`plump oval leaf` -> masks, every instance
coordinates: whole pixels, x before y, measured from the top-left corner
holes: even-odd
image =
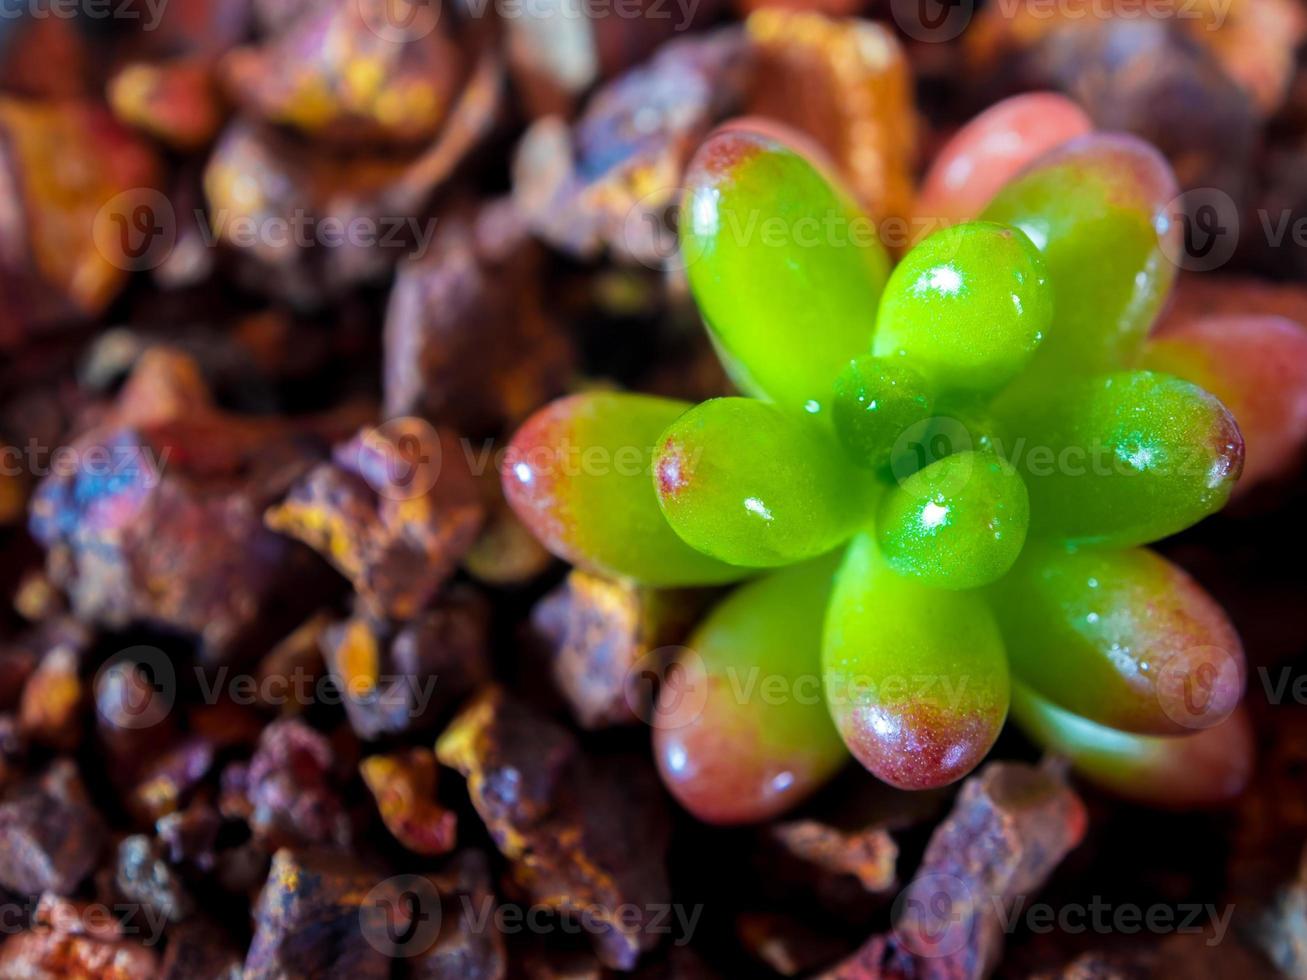
[[[904,790],[944,786],[966,775],[979,763],[999,735],[1008,707],[1008,671],[1000,633],[986,604],[975,593],[934,590],[897,574],[880,558],[872,534],[861,534],[851,542],[837,576],[827,616],[823,652],[823,667],[827,700],[838,730],[855,758],[879,778]]]
[[[729,566],[692,549],[666,523],[651,484],[653,449],[664,428],[690,407],[687,403],[633,394],[595,392],[559,399],[536,412],[515,434],[504,456],[502,475],[505,496],[518,516],[553,554],[583,568],[656,586],[698,585],[737,580],[750,574],[749,570]]]
[[[775,573],[742,586],[714,608],[688,641],[676,667],[681,673],[663,685],[653,722],[655,754],[664,782],[680,803],[700,820],[727,825],[768,819],[782,813],[816,789],[846,761],[849,755],[832,723],[824,701],[820,669],[822,628],[837,559],[831,556]]]
[[[692,292],[729,372],[744,392],[772,400],[789,410],[814,414],[827,410],[833,379],[850,359],[870,350],[878,300],[888,273],[889,259],[872,222],[816,160],[817,153],[799,136],[771,123],[762,128],[742,122],[717,130],[702,146],[689,165],[679,224],[681,247]]]
[[[719,398],[702,403],[678,418],[664,433],[656,450],[654,484],[669,525],[693,548],[735,565],[765,567],[788,564],[821,555],[846,540],[871,511],[875,494],[874,477],[849,462],[828,430],[813,421],[758,399]]]

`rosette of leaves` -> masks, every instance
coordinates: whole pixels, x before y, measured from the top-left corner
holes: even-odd
[[[1168,164],[1149,145],[1128,136],[1087,132],[1038,155],[1003,183],[977,216],[926,235],[895,264],[874,226],[812,149],[775,125],[741,120],[712,133],[689,166],[679,220],[681,251],[690,286],[715,347],[741,394],[692,405],[636,393],[586,392],[546,405],[517,432],[506,458],[504,486],[515,511],[552,552],[580,567],[659,588],[742,582],[704,620],[682,654],[683,682],[665,691],[655,722],[655,749],[666,784],[686,807],[706,821],[765,819],[804,797],[852,757],[896,788],[933,788],[962,778],[985,757],[1010,714],[1033,740],[1068,756],[1083,775],[1126,796],[1175,806],[1221,801],[1243,786],[1252,746],[1239,703],[1246,677],[1241,644],[1222,608],[1182,569],[1145,547],[1220,510],[1241,474],[1245,440],[1226,405],[1189,379],[1149,367],[1149,330],[1173,281],[1179,230],[1169,205],[1179,192]],[[969,156],[979,181],[990,180],[982,140],[965,130],[949,159]]]

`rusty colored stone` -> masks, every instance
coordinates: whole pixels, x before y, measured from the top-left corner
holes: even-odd
[[[648,928],[655,909],[671,900],[664,866],[668,836],[666,809],[652,773],[629,758],[584,756],[574,735],[492,687],[464,709],[440,737],[435,748],[439,761],[465,775],[471,800],[502,853],[512,862],[513,879],[535,903],[557,909],[561,915],[584,913],[604,928],[589,936],[601,961],[616,969],[629,970],[660,938]]]
[[[5,33],[0,34],[0,90],[32,99],[57,99],[66,100],[91,95],[94,87],[91,75],[87,40],[74,21],[57,17],[30,17],[21,19],[9,18]]]
[[[459,588],[406,624],[394,624],[361,614],[327,628],[322,636],[323,650],[332,677],[341,694],[347,716],[356,735],[365,740],[426,730],[478,686],[489,679],[488,640],[488,609],[481,597]]]
[[[1294,0],[1237,0],[1227,5],[1208,0],[1198,6],[1196,18],[1187,18],[1185,25],[1193,37],[1213,50],[1227,73],[1249,93],[1262,113],[1269,116],[1284,104],[1296,71],[1295,51],[1307,35],[1307,12]]]
[[[674,229],[666,228],[667,211],[679,202],[682,168],[714,123],[739,108],[745,89],[747,47],[741,32],[734,27],[666,44],[652,59],[603,86],[589,101],[583,115],[571,130],[560,117],[544,117],[533,124],[519,143],[514,162],[514,197],[534,231],[553,246],[578,257],[593,258],[606,249],[619,259],[661,267],[674,252]]]
[[[204,55],[213,57],[241,42],[254,28],[253,0],[182,0],[175,8],[171,4],[154,22],[150,22],[124,40],[124,46],[128,55],[134,58],[155,60],[170,56]]]
[[[1152,973],[1139,958],[1092,952],[1083,954],[1062,968],[1033,975],[1030,980],[1148,980]]]
[[[235,703],[224,697],[219,697],[215,702],[188,705],[186,727],[190,733],[209,743],[215,751],[232,750],[252,751],[261,736],[265,719],[249,708]],[[220,668],[214,672],[214,682],[219,683],[224,671]]]
[[[1300,976],[1307,972],[1307,863],[1301,857],[1296,877],[1278,890],[1269,906],[1257,917],[1249,931],[1254,945],[1262,951],[1281,973],[1287,976]]]
[[[0,793],[21,779],[26,767],[28,748],[27,743],[19,731],[18,723],[12,715],[0,714]]]
[[[316,139],[354,145],[373,142],[412,143],[434,137],[449,111],[464,71],[464,54],[445,33],[437,8],[408,0],[398,0],[387,7],[387,0],[331,0],[317,4],[286,23],[281,31],[256,46],[239,48],[227,54],[222,64],[223,80],[234,101],[248,114],[278,125],[291,126]]]
[[[898,847],[890,833],[882,827],[872,827],[848,833],[815,820],[795,820],[776,824],[769,831],[771,838],[794,858],[812,865],[826,873],[852,877],[868,893],[884,893],[895,885]]]
[[[184,809],[171,812],[159,818],[156,823],[156,832],[159,843],[166,849],[167,858],[173,865],[186,863],[205,873],[212,871],[217,863],[215,850],[219,831],[222,825],[222,817],[208,800],[195,799]]]
[[[267,511],[266,523],[273,530],[297,538],[319,552],[350,580],[359,594],[379,615],[405,620],[416,616],[434,597],[475,539],[483,517],[483,508],[460,441],[447,429],[438,433],[419,419],[403,418],[358,433],[353,440],[335,447],[332,463],[317,466],[293,487],[285,500]]]
[[[11,934],[0,947],[0,975],[15,980],[52,980],[58,976],[81,980],[140,980],[157,976],[158,958],[154,951],[135,940],[124,937],[118,923],[104,910],[90,910],[88,906],[51,895],[43,895],[34,913],[32,922],[27,930]],[[102,916],[108,919],[103,926],[92,926],[87,923]]]
[[[67,608],[62,595],[42,569],[33,569],[24,574],[14,595],[14,610],[26,620],[33,623],[54,618],[66,612]]]
[[[651,705],[640,700],[649,696],[653,687],[643,681],[641,670],[659,673],[673,654],[668,648],[685,637],[705,605],[704,594],[683,590],[653,590],[574,569],[564,584],[544,598],[533,611],[533,626],[551,647],[553,680],[566,699],[578,723],[588,730],[633,723],[650,718]]]
[[[28,496],[28,482],[19,474],[6,472],[0,474],[0,528],[20,523],[25,515]]]
[[[181,152],[203,149],[215,137],[225,114],[218,97],[211,63],[203,57],[184,57],[162,62],[140,62],[126,65],[115,74],[107,88],[107,98],[116,117],[125,124],[140,129]]]
[[[310,309],[319,308],[357,284],[379,280],[405,255],[420,254],[429,244],[436,225],[428,213],[431,197],[495,127],[502,96],[502,66],[493,51],[480,55],[436,139],[412,153],[339,154],[239,117],[223,131],[206,165],[203,180],[211,226],[206,234],[237,252],[239,278],[252,287]]]
[[[18,717],[22,732],[30,740],[63,751],[73,751],[81,740],[82,684],[77,675],[81,667],[81,658],[75,650],[67,647],[55,647],[43,657],[22,692],[22,704]]]
[[[301,691],[312,692],[326,669],[323,654],[326,633],[332,622],[332,614],[323,610],[316,613],[275,645],[259,663],[255,671],[256,691],[262,707],[285,716],[301,714],[309,705],[296,694]]]
[[[236,250],[247,271],[244,278],[265,291],[288,298],[308,308],[322,303],[325,290],[337,292],[343,283],[332,284],[321,266],[326,260],[323,249],[305,246],[304,239],[311,240],[316,223],[343,213],[348,201],[365,199],[397,180],[405,166],[400,160],[366,159],[347,169],[329,155],[313,153],[284,134],[238,117],[222,131],[205,167],[203,181],[212,238]],[[271,237],[259,230],[287,227],[287,234]],[[296,237],[288,233],[293,219],[302,230]]]
[[[889,807],[865,805],[867,801],[840,791],[840,784],[823,799],[821,809],[811,817],[777,822],[759,829],[753,864],[764,885],[764,893],[774,901],[799,901],[805,906],[815,907],[830,921],[853,928],[865,928],[887,906],[899,885],[899,831],[922,821],[923,815],[897,812],[894,799]]]
[[[0,208],[0,278],[7,311],[0,318],[0,348],[7,348],[32,329],[74,316],[94,316],[103,311],[125,282],[135,245],[115,250],[115,214],[125,221],[145,202],[158,179],[158,165],[152,153],[114,122],[105,110],[91,103],[67,100],[42,102],[0,98],[0,182],[5,199]],[[130,238],[126,224],[122,234]]]
[[[181,922],[195,911],[195,904],[188,890],[174,869],[164,858],[162,848],[147,835],[137,834],[126,837],[119,843],[116,854],[113,883],[116,894],[128,902],[141,904],[169,923]]]
[[[280,980],[300,976],[340,977],[355,980],[389,980],[392,959],[364,933],[364,918],[360,911],[373,888],[386,876],[369,872],[347,855],[280,849],[274,856],[271,868],[257,904],[254,936],[245,961],[243,980]],[[389,898],[398,903],[398,893]]]
[[[1101,18],[1075,22],[1052,19],[1058,26],[1042,35],[1038,42],[999,62],[996,68],[1017,78],[1021,87],[1063,89],[1081,104],[1099,129],[1131,131],[1156,145],[1170,161],[1183,188],[1217,187],[1237,198],[1244,194],[1250,161],[1260,138],[1260,122],[1249,96],[1231,80],[1214,55],[1176,22],[1122,18]]]
[[[4,644],[0,651],[0,710],[12,711],[18,708],[26,685],[36,668],[38,660],[38,654],[24,643]]]
[[[715,18],[721,5],[717,0],[708,0],[679,8],[649,0],[610,9],[595,5],[575,8],[556,0],[550,3],[528,4],[512,9],[516,15],[503,18],[504,46],[510,72],[527,115],[534,117],[551,114],[570,116],[577,100],[597,82],[642,61],[664,43]]]
[[[256,752],[246,767],[230,767],[224,773],[224,810],[229,816],[246,818],[256,839],[270,849],[296,844],[348,846],[352,832],[340,793],[335,754],[326,737],[294,718],[274,721],[264,730]]]
[[[40,658],[22,690],[18,719],[21,733],[31,742],[66,752],[79,746],[83,730],[81,714],[86,694],[80,675],[84,656],[90,648],[91,635],[73,619],[61,619],[44,625],[36,630],[33,640],[41,650]]]
[[[508,958],[504,936],[497,928],[483,926],[484,921],[494,922],[493,918],[481,919],[495,910],[495,894],[486,855],[479,851],[464,850],[453,855],[442,871],[429,877],[441,896],[442,915],[440,932],[432,946],[412,960],[408,973],[411,980],[502,980],[508,974]]]
[[[905,53],[891,30],[871,21],[828,18],[818,13],[769,8],[750,15],[746,27],[755,62],[746,107],[749,112],[775,119],[807,133],[823,147],[870,215],[879,222],[901,222],[902,239],[888,224],[882,237],[888,246],[907,246],[907,221],[913,210],[917,133],[912,76]]]
[[[95,866],[105,836],[101,818],[88,799],[74,764],[66,759],[58,759],[39,777],[9,788],[0,802],[0,886],[21,894],[32,896],[48,891],[62,895],[71,894]]]
[[[896,918],[892,934],[874,936],[858,952],[822,976],[828,980],[858,980],[887,976],[950,978],[987,975],[997,963],[1003,947],[1005,909],[1040,888],[1067,853],[1081,842],[1086,828],[1085,807],[1060,774],[1018,763],[992,762],[965,782],[951,813],[935,830],[916,874],[895,903]]]
[[[111,412],[71,442],[77,464],[70,472],[57,470],[41,482],[31,502],[30,532],[47,550],[47,572],[68,594],[75,612],[81,620],[119,629],[139,620],[199,637],[203,655],[219,662],[300,606],[304,584],[314,580],[312,558],[262,526],[262,511],[313,463],[306,431],[277,420],[250,420],[221,413],[211,405],[193,360],[157,348],[141,358]]]
[[[1010,71],[1013,61],[1036,49],[1053,62],[1060,57],[1057,48],[1077,44],[1077,38],[1111,38],[1122,53],[1131,46],[1130,36],[1159,32],[1171,35],[1174,43],[1190,49],[1202,49],[1222,75],[1237,83],[1258,116],[1270,116],[1285,100],[1295,68],[1294,53],[1307,31],[1307,18],[1294,0],[1235,0],[1231,3],[1201,0],[1186,8],[1149,8],[1147,17],[1139,16],[1144,9],[1136,0],[1071,0],[1045,9],[1032,2],[1001,11],[989,6],[979,11],[964,40],[974,65],[985,71]],[[1144,78],[1153,72],[1170,73],[1170,69],[1155,60],[1152,65],[1136,60],[1131,68],[1121,63],[1103,63],[1097,78],[1086,76],[1087,84],[1111,84],[1101,71],[1128,73]],[[1174,115],[1173,121],[1199,122],[1191,115]],[[1135,83],[1122,78],[1127,87]]]
[[[211,741],[201,736],[188,736],[152,754],[135,770],[134,779],[125,801],[126,807],[141,824],[149,825],[181,809],[206,777],[213,771],[217,749]],[[158,733],[144,728],[148,732],[158,738]]]
[[[455,217],[442,226],[431,250],[400,263],[387,307],[385,327],[385,409],[388,416],[416,415],[439,420],[465,433],[497,433],[518,424],[538,405],[561,393],[572,372],[572,347],[546,311],[542,291],[542,253],[531,239],[518,209],[507,200],[485,205],[470,222]],[[487,470],[492,446],[486,442]]]
[[[421,855],[439,855],[451,851],[456,843],[457,818],[455,813],[442,807],[435,799],[437,771],[434,754],[428,749],[414,748],[401,753],[369,756],[359,765],[362,778],[375,799],[378,810],[388,830],[407,849]]]

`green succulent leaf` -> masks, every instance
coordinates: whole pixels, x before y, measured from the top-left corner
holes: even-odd
[[[691,547],[734,565],[768,567],[789,564],[821,555],[842,543],[871,512],[876,490],[874,478],[849,462],[828,430],[811,420],[755,399],[732,397],[706,401],[680,416],[663,434],[655,454],[654,486],[667,521]]]
[[[763,131],[737,124],[709,136],[689,165],[679,227],[681,248],[693,294],[727,369],[743,391],[799,413],[820,414],[828,409],[833,379],[850,359],[870,350],[878,301],[888,273],[889,259],[870,220],[836,182],[819,168],[800,137],[787,137],[774,125]]]
[[[1098,785],[1124,797],[1147,804],[1176,809],[1225,803],[1240,794],[1252,776],[1254,744],[1250,721],[1242,708],[1219,724],[1184,738],[1130,734],[1102,726],[1059,708],[1035,694],[1022,683],[1012,683],[1012,714],[1017,723],[1035,742],[1069,759],[1075,770]]]
[[[716,606],[691,637],[678,664],[683,676],[665,685],[655,720],[655,754],[666,785],[680,802],[700,819],[714,823],[742,823],[772,818],[808,795],[845,763],[849,756],[830,718],[823,696],[820,668],[823,622],[838,556],[829,556],[749,582]]]
[[[1151,145],[1128,135],[1094,133],[1072,140],[1035,161],[999,192],[983,213],[984,219],[1020,228],[1043,254],[1053,291],[1053,323],[1030,371],[1038,375],[1113,370],[1133,363],[1177,271],[1168,254],[1174,255],[1180,229],[1169,210],[1180,191],[1169,165]]]
[[[935,233],[914,247],[894,270],[882,295],[873,352],[885,358],[903,359],[942,391],[995,392],[1016,377],[1027,365],[1048,332],[1053,312],[1053,293],[1042,256],[1023,232],[1008,226],[982,221],[954,226]]]
[[[877,541],[887,564],[899,573],[940,589],[969,589],[988,584],[1005,575],[1022,551],[1029,522],[1029,497],[1021,477],[1011,465],[993,452],[966,451],[948,456],[911,475],[882,499],[876,521]]]
[[[505,495],[517,515],[552,553],[582,568],[655,586],[705,585],[738,580],[751,574],[750,570],[731,566],[692,549],[667,525],[651,483],[653,449],[663,430],[690,407],[687,403],[633,394],[596,392],[559,399],[537,412],[517,431],[506,453],[502,476]]]
[[[1213,726],[1232,712],[1242,696],[1246,669],[1241,641],[1222,608],[1184,570],[1145,548],[1122,551],[1072,551],[1056,547],[1031,548],[1008,576],[991,589],[991,602],[1004,633],[1013,674],[1035,692],[1062,708],[1101,725],[1142,734],[1175,735]]]
[[[896,573],[882,559],[871,534],[861,534],[852,541],[839,570],[826,621],[823,662],[827,699],[837,727],[853,755],[877,777],[902,789],[922,789],[949,784],[970,772],[989,750],[1001,729],[1008,707],[1008,672],[1000,632],[986,604],[975,593],[935,590]]]
[[[1148,543],[1182,530],[1221,508],[1228,499],[1242,468],[1243,440],[1232,416],[1216,398],[1193,384],[1168,375],[1135,370],[1072,380],[1044,398],[1028,391],[1020,402],[1004,398],[996,407],[1013,436],[1004,453],[1011,452],[1031,494],[1031,537],[1055,538],[1076,543],[1122,547]]]

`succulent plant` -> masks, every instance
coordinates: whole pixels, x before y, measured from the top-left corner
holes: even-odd
[[[580,393],[545,407],[520,429],[507,453],[504,490],[517,513],[551,551],[583,568],[656,586],[712,585],[750,578],[712,610],[687,645],[682,664],[702,686],[696,698],[667,692],[655,721],[655,751],[667,786],[696,816],[720,823],[762,819],[795,803],[852,756],[881,780],[905,789],[938,787],[967,775],[989,751],[1010,712],[1032,739],[1067,756],[1085,777],[1138,800],[1175,805],[1220,801],[1239,789],[1250,768],[1251,740],[1239,704],[1245,679],[1243,648],[1221,606],[1181,569],[1143,546],[1188,527],[1223,507],[1240,476],[1246,446],[1235,417],[1195,376],[1238,404],[1265,373],[1264,343],[1242,349],[1220,330],[1148,338],[1174,277],[1180,230],[1171,206],[1179,192],[1168,164],[1147,144],[1128,136],[1092,132],[1054,96],[1018,113],[1002,105],[962,131],[940,158],[978,183],[927,176],[936,212],[956,221],[923,238],[894,264],[872,225],[815,150],[774,124],[740,120],[716,130],[700,148],[686,174],[679,230],[686,275],[716,350],[741,394],[693,405],[629,393]],[[1062,144],[1031,138],[993,164],[1007,177],[993,194],[992,139],[1035,110],[1061,114]]]

